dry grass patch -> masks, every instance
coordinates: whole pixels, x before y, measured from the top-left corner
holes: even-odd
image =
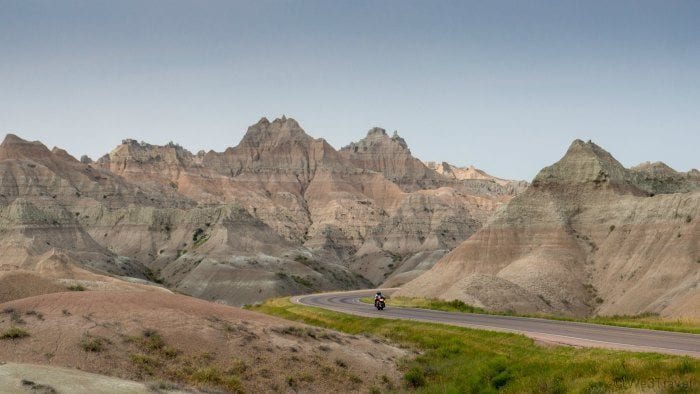
[[[90,334],[86,333],[83,337],[80,342],[80,346],[83,351],[88,352],[100,353],[105,349],[107,345],[111,344],[111,341],[106,338],[98,336],[94,336]]]

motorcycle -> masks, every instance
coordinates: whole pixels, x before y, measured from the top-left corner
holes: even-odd
[[[375,307],[380,311],[384,309],[386,305],[385,304],[385,299],[384,297],[380,297],[376,299],[375,300]]]

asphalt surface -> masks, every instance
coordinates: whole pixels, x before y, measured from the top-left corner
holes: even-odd
[[[374,296],[375,289],[349,292],[316,294],[292,297],[292,302],[361,316],[411,320],[446,324],[497,331],[520,333],[543,342],[578,346],[607,348],[693,356],[700,358],[700,335],[620,327],[532,318],[449,312],[413,308],[391,307],[391,298],[387,299],[387,308],[379,312],[373,305],[360,302],[360,298]],[[384,293],[389,295],[396,289],[385,289]]]

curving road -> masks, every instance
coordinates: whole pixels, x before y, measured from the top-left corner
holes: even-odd
[[[447,324],[488,330],[519,333],[543,342],[591,347],[598,347],[636,351],[644,351],[691,356],[700,358],[700,335],[620,327],[532,318],[448,312],[414,308],[392,307],[389,299],[385,310],[377,311],[373,306],[359,301],[363,297],[373,296],[375,290],[362,290],[358,291],[316,294],[291,297],[293,302],[360,316],[410,320]],[[382,289],[385,294],[390,295],[395,289]]]

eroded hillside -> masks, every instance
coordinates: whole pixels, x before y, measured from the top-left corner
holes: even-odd
[[[659,313],[665,316],[700,317],[700,178],[696,170],[681,174],[660,163],[646,164],[627,170],[606,151],[593,143],[576,140],[560,161],[540,172],[526,191],[514,198],[490,220],[487,225],[436,264],[431,270],[405,286],[398,295],[459,299],[471,304],[497,310],[510,310],[527,313],[539,312],[575,315]]]

